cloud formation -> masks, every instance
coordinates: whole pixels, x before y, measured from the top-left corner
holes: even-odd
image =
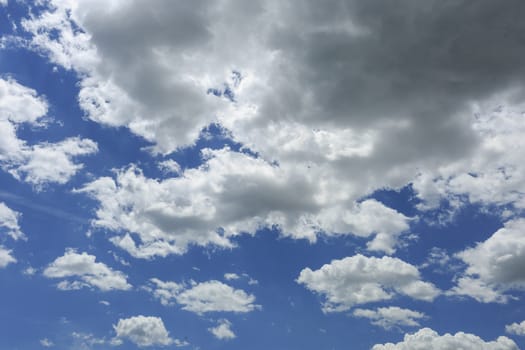
[[[325,300],[322,304],[323,312],[339,312],[346,311],[357,305],[393,299],[396,295],[405,295],[418,300],[431,301],[441,293],[432,283],[422,281],[417,268],[399,259],[385,256],[381,258],[367,257],[359,254],[339,260],[333,260],[330,264],[326,264],[316,271],[306,268],[301,271],[297,281],[311,291],[323,296]]]
[[[46,122],[44,118],[48,110],[48,103],[41,97],[37,96],[36,91],[20,84],[12,79],[0,79],[0,167],[18,180],[30,183],[38,189],[49,183],[64,184],[84,166],[74,161],[79,156],[88,155],[98,152],[97,143],[89,139],[83,139],[79,137],[70,137],[56,143],[42,142],[30,146],[26,141],[18,138],[17,130],[24,125],[36,128],[45,126]]]
[[[387,330],[397,327],[407,326],[411,327],[420,326],[419,320],[426,318],[427,316],[420,312],[393,306],[394,307],[380,307],[375,310],[365,309],[354,309],[353,316],[370,319],[372,324],[383,328]]]
[[[120,271],[113,270],[103,263],[96,261],[96,256],[85,253],[78,253],[73,249],[67,249],[63,256],[59,257],[47,266],[43,272],[44,277],[65,279],[58,283],[57,287],[62,290],[74,290],[86,287],[93,288],[97,288],[102,291],[119,290],[128,290],[132,287],[127,281],[127,276]]]
[[[212,328],[209,328],[209,330],[217,339],[224,340],[234,339],[236,336],[232,329],[231,330],[232,323],[225,319],[222,319],[217,322],[217,326]]]
[[[508,338],[503,336],[498,337],[496,340],[487,342],[475,335],[467,333],[459,332],[453,335],[447,333],[441,336],[436,332],[429,328],[424,328],[413,334],[406,334],[403,341],[396,344],[392,343],[374,345],[371,350],[407,350],[414,349],[437,350],[454,350],[458,349],[469,350],[477,350],[481,349],[488,350],[517,350],[519,349],[515,342]]]
[[[161,346],[166,346],[170,345],[175,341],[169,336],[169,332],[167,331],[161,318],[157,317],[140,315],[118,320],[117,324],[113,326],[116,334],[116,336],[112,341],[112,345],[120,345],[125,338],[140,347]]]
[[[255,296],[247,293],[243,290],[234,288],[220,281],[214,280],[198,283],[192,281],[191,285],[187,286],[173,282],[165,282],[155,278],[150,280],[154,285],[151,291],[154,297],[160,300],[163,305],[169,305],[180,304],[182,309],[199,314],[211,312],[229,312],[244,313],[253,311],[259,309],[260,305],[254,304]]]
[[[525,290],[525,271],[523,267],[525,263],[525,239],[522,234],[525,226],[525,219],[515,219],[505,223],[504,227],[495,232],[492,236],[485,241],[456,254],[467,265],[467,269],[459,279],[457,285],[448,293],[459,295],[467,295],[481,302],[506,302],[513,297],[506,292],[514,290]]]
[[[516,335],[521,336],[525,336],[525,321],[520,322],[522,323],[516,323],[516,322],[505,326],[505,330],[507,333]]]

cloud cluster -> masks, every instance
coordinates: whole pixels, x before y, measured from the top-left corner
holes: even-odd
[[[279,226],[284,235],[315,241],[318,233],[330,235],[349,234],[374,238],[369,244],[369,249],[394,253],[398,235],[408,230],[409,218],[372,199],[356,204],[349,203],[346,194],[324,182],[316,182],[318,177],[299,170],[288,172],[261,159],[227,149],[217,150],[204,150],[203,154],[207,160],[203,166],[185,171],[182,176],[163,180],[149,179],[135,166],[117,172],[116,178],[104,177],[95,180],[76,191],[89,194],[100,203],[94,225],[122,233],[112,238],[112,242],[136,257],[143,258],[184,253],[190,244],[203,246],[210,244],[225,247],[232,247],[229,238],[243,232],[255,233],[259,228]]]
[[[78,253],[72,249],[67,249],[63,256],[59,257],[47,266],[43,272],[44,276],[50,278],[66,278],[57,284],[57,288],[64,290],[71,290],[80,289],[85,287],[92,288],[97,288],[102,291],[119,290],[128,290],[132,287],[127,281],[127,276],[122,272],[113,270],[103,263],[96,261],[96,256],[85,253]]]
[[[369,220],[351,218],[356,212],[365,217],[375,210],[357,201],[379,188],[397,188],[413,183],[424,209],[436,207],[442,199],[466,198],[473,202],[524,207],[525,172],[517,154],[523,149],[524,131],[517,103],[524,89],[518,77],[523,71],[521,46],[517,44],[523,24],[512,15],[524,5],[517,1],[496,5],[486,0],[467,6],[463,4],[446,5],[440,2],[379,5],[350,0],[331,0],[322,6],[314,1],[292,6],[273,0],[267,0],[248,5],[236,0],[224,0],[217,3],[190,5],[156,0],[145,9],[141,2],[119,2],[109,6],[103,1],[49,1],[49,8],[22,22],[30,37],[29,47],[47,56],[53,62],[80,74],[79,102],[89,119],[111,126],[123,126],[154,143],[153,150],[164,154],[194,143],[202,129],[215,122],[228,130],[231,137],[259,154],[259,160],[229,151],[215,152],[204,159],[203,169],[182,173],[180,178],[159,182],[123,168],[114,179],[102,178],[87,186],[90,192],[101,204],[96,223],[111,230],[137,233],[138,243],[130,236],[114,237],[113,242],[140,258],[184,252],[188,244],[230,246],[229,240],[215,231],[252,232],[261,226],[279,226],[286,235],[314,240],[317,233],[376,235],[367,247],[393,254],[401,232],[408,229],[408,219],[395,212],[375,217],[394,217],[377,227]],[[144,207],[121,186],[121,182],[136,181],[140,189],[153,189]],[[176,164],[162,163],[164,168],[180,172]],[[187,197],[184,185],[200,194]],[[217,166],[222,160],[232,162],[230,167]],[[210,187],[202,183],[203,176],[212,181]],[[121,201],[115,202],[106,197],[115,195]]]
[[[510,334],[512,334],[520,336],[525,336],[525,321],[520,322],[522,323],[513,323],[505,327],[505,331]]]
[[[525,239],[522,234],[525,226],[525,219],[515,219],[505,223],[504,227],[497,231],[485,241],[456,254],[467,265],[467,269],[459,279],[457,285],[448,293],[459,295],[467,295],[481,302],[505,302],[511,297],[507,292],[513,290],[525,290],[525,271],[523,267],[525,263]]]
[[[330,264],[326,264],[314,271],[307,267],[301,271],[297,281],[313,292],[324,296],[325,300],[322,305],[323,312],[339,312],[346,311],[357,305],[380,301],[389,300],[398,295],[405,295],[418,300],[431,301],[441,292],[432,284],[421,280],[418,268],[399,259],[385,256],[381,258],[367,257],[359,254],[339,260],[333,260]]]
[[[116,336],[112,341],[112,345],[120,345],[125,338],[140,347],[159,346],[165,346],[170,345],[175,341],[169,336],[169,332],[167,331],[161,318],[157,317],[141,315],[123,319],[119,319],[118,323],[114,327]]]
[[[236,336],[232,329],[231,330],[232,323],[225,319],[220,319],[222,320],[219,320],[216,327],[210,328],[209,329],[209,330],[217,339],[224,340],[234,339]]]
[[[515,342],[508,338],[503,336],[499,337],[494,341],[487,342],[475,335],[467,333],[459,332],[454,335],[448,334],[440,335],[432,329],[424,328],[413,334],[406,334],[403,341],[396,344],[391,343],[374,345],[371,350],[407,350],[414,349],[437,350],[454,350],[458,349],[469,350],[517,350],[519,349]]]
[[[212,280],[200,283],[192,282],[190,286],[187,286],[173,282],[165,282],[154,278],[150,280],[153,284],[151,291],[154,297],[160,300],[163,305],[173,305],[176,303],[181,305],[182,309],[199,314],[211,312],[229,312],[244,313],[253,311],[259,309],[260,305],[254,304],[255,296],[247,293],[243,290],[234,288],[226,284],[216,280]]]
[[[38,188],[50,183],[56,183],[61,184],[65,183],[81,169],[82,165],[74,161],[76,157],[96,153],[98,149],[97,145],[94,141],[77,137],[71,137],[55,143],[43,142],[32,145],[17,137],[17,130],[24,125],[35,128],[46,126],[44,118],[47,113],[48,107],[47,102],[41,97],[37,96],[36,91],[20,84],[12,79],[0,79],[0,167],[11,174],[17,179],[31,184]]]
[[[365,309],[354,309],[353,316],[370,319],[372,324],[383,328],[387,330],[391,329],[395,327],[407,326],[411,327],[420,326],[419,320],[426,318],[426,315],[420,312],[393,306],[394,307],[380,307],[375,310]]]

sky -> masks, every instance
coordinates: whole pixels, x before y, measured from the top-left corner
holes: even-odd
[[[0,0],[0,349],[23,350],[171,349],[380,350],[525,350],[525,44],[525,2],[518,0],[498,1],[334,0],[316,1],[240,0],[192,1],[166,0]]]

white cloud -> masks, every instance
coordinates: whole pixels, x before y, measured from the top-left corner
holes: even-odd
[[[347,195],[346,208],[352,208],[353,202],[378,188],[396,188],[412,183],[428,207],[445,198],[462,194],[474,201],[525,204],[523,193],[524,173],[518,156],[523,148],[523,123],[519,123],[519,113],[488,113],[492,105],[513,104],[504,94],[510,87],[523,85],[517,78],[524,69],[518,62],[523,55],[522,49],[505,50],[507,46],[513,47],[521,26],[513,21],[493,29],[480,25],[465,29],[461,8],[433,0],[431,12],[423,3],[406,3],[400,17],[395,5],[378,8],[357,1],[331,2],[322,6],[315,2],[292,6],[269,0],[247,5],[231,0],[207,6],[155,1],[146,9],[138,3],[118,2],[108,7],[105,1],[56,1],[47,10],[21,23],[31,35],[30,47],[48,56],[51,61],[79,73],[81,79],[79,101],[88,118],[107,125],[128,127],[131,131],[155,143],[155,150],[166,152],[194,143],[200,131],[214,121],[229,129],[233,138],[256,151],[269,162],[276,161],[285,169],[322,169],[311,175],[312,182]],[[491,11],[493,4],[481,1],[468,16],[471,23],[484,23],[478,16]],[[222,88],[225,81],[235,96],[235,103],[207,92],[209,88]],[[507,4],[499,7],[496,24],[521,5]],[[451,34],[439,24],[456,23],[455,43],[450,43]],[[380,236],[376,247],[392,249],[393,243]],[[473,51],[479,59],[473,64],[470,56]],[[336,198],[320,191],[318,197]],[[417,47],[421,55],[413,55],[412,47]],[[396,23],[395,31],[384,23]],[[452,44],[466,49],[450,50]],[[497,57],[490,52],[506,52]],[[329,231],[330,224],[318,228]],[[329,212],[328,217],[337,217],[337,213]],[[423,20],[413,22],[413,15]],[[477,35],[485,40],[472,40]],[[490,77],[481,72],[492,71]]]
[[[59,257],[47,266],[43,273],[45,277],[54,278],[71,278],[72,280],[64,280],[58,283],[58,288],[64,290],[71,290],[80,289],[86,287],[95,287],[103,291],[116,290],[128,290],[132,287],[126,280],[127,276],[122,272],[113,270],[103,263],[96,262],[96,257],[85,253],[78,253],[72,249],[67,249],[63,256]]]
[[[45,125],[44,118],[48,109],[47,101],[37,95],[36,91],[21,85],[12,79],[0,79],[0,167],[19,180],[27,182],[33,185],[38,189],[49,183],[65,183],[83,167],[74,161],[76,157],[96,153],[98,149],[96,143],[91,140],[78,137],[71,137],[56,143],[43,142],[31,146],[24,140],[18,138],[17,129],[23,125],[34,127],[41,127]]]
[[[367,257],[359,254],[339,260],[334,260],[329,264],[325,264],[318,270],[313,271],[309,268],[303,269],[296,281],[310,290],[325,297],[322,307],[324,312],[339,312],[349,310],[355,305],[363,304],[391,299],[398,294],[405,295],[420,300],[431,301],[441,292],[432,284],[421,280],[417,268],[399,259],[385,256],[381,258]]]
[[[202,152],[207,160],[203,167],[188,169],[179,177],[158,180],[145,177],[140,170],[133,166],[117,172],[116,178],[103,177],[87,184],[76,192],[86,193],[98,200],[100,204],[94,225],[120,233],[110,240],[136,257],[143,258],[185,253],[189,245],[214,245],[222,247],[233,247],[229,238],[242,232],[255,233],[259,228],[279,226],[284,235],[299,239],[304,238],[313,242],[321,231],[327,235],[355,234],[363,237],[376,236],[369,245],[370,249],[393,252],[399,235],[408,229],[408,218],[372,199],[356,204],[349,202],[346,194],[334,185],[316,181],[316,177],[300,169],[285,170],[260,159],[226,149],[218,150],[206,150]]]
[[[39,341],[42,346],[45,347],[53,347],[55,344],[53,342],[46,338],[44,338]]]
[[[426,318],[426,315],[422,313],[408,309],[398,308],[400,307],[382,307],[375,310],[363,309],[358,309],[354,310],[353,315],[359,317],[370,319],[372,324],[388,330],[400,326],[409,326],[411,327],[420,326],[419,320]]]
[[[260,308],[259,305],[254,304],[255,296],[251,295],[240,289],[235,289],[219,281],[212,280],[205,282],[199,283],[185,290],[178,295],[176,299],[179,304],[183,305],[183,309],[189,311],[194,312],[199,314],[209,312],[236,312],[241,313],[250,312]]]
[[[236,280],[240,278],[240,276],[238,274],[234,273],[225,273],[224,275],[224,279],[229,280]]]
[[[525,290],[525,272],[523,268],[525,261],[525,239],[522,232],[525,227],[525,219],[515,219],[505,223],[504,227],[495,232],[492,236],[485,241],[480,243],[457,254],[458,258],[462,259],[467,266],[466,272],[459,278],[457,285],[448,294],[467,295],[481,302],[505,302],[511,297],[507,292],[513,290]]]
[[[15,263],[17,261],[11,254],[12,251],[7,249],[4,247],[0,245],[0,268],[4,268],[5,267],[11,263]]]
[[[505,330],[507,333],[516,335],[521,336],[525,336],[525,321],[520,322],[522,323],[514,323],[505,326]]]
[[[159,299],[162,305],[168,306],[173,304],[174,306],[177,295],[184,289],[183,285],[173,282],[169,282],[162,281],[156,278],[149,279],[155,286],[150,290],[155,298]]]
[[[436,332],[428,328],[424,328],[413,334],[406,334],[403,341],[396,344],[391,343],[374,345],[371,350],[407,350],[414,349],[437,350],[455,350],[459,349],[466,350],[477,350],[481,349],[488,350],[519,350],[518,346],[509,338],[502,336],[498,337],[495,341],[491,341],[487,342],[475,335],[467,333],[459,332],[453,335],[447,333],[441,336]]]
[[[224,340],[234,339],[236,336],[234,332],[232,331],[231,326],[232,326],[231,322],[225,319],[220,319],[222,320],[219,320],[216,327],[210,328],[209,329],[209,330],[217,339]]]
[[[175,161],[170,159],[166,160],[158,163],[158,165],[159,169],[166,173],[180,174],[182,170],[181,166]]]
[[[124,319],[119,319],[118,324],[113,326],[116,333],[113,343],[114,344],[119,346],[122,340],[127,339],[140,347],[159,346],[165,346],[170,345],[175,341],[169,336],[169,332],[167,331],[161,318],[157,317],[139,315]]]
[[[164,282],[154,278],[150,280],[156,285],[150,289],[154,297],[160,300],[163,305],[169,305],[180,304],[184,310],[190,311],[199,314],[210,312],[234,312],[241,313],[250,312],[260,308],[260,306],[255,304],[255,296],[247,293],[240,289],[235,289],[228,285],[216,280],[212,280],[199,283],[192,282],[190,287],[172,282]]]
[[[19,225],[18,221],[21,215],[21,214],[7,207],[4,202],[0,202],[0,228],[10,237],[15,240],[22,239],[26,239],[26,238]]]

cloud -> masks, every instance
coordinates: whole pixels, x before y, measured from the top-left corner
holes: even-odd
[[[26,238],[19,225],[18,221],[21,215],[21,214],[7,207],[4,202],[0,202],[0,229],[5,232],[8,236],[15,240],[22,239],[26,239]]]
[[[260,159],[225,148],[221,150],[204,150],[203,155],[207,161],[201,167],[187,170],[179,177],[158,180],[145,177],[141,170],[134,166],[118,171],[115,179],[103,176],[75,191],[86,193],[98,201],[99,205],[93,225],[113,231],[119,235],[110,238],[113,243],[138,258],[148,258],[185,253],[189,245],[229,247],[234,246],[229,238],[243,232],[254,233],[265,227],[279,227],[284,235],[298,239],[307,239],[314,242],[319,234],[332,235],[354,234],[363,237],[375,236],[368,248],[393,253],[400,234],[408,229],[409,218],[371,199],[353,205],[340,188],[327,186],[324,182],[317,182],[317,175],[313,175],[300,169],[286,170]]]
[[[176,303],[182,305],[182,309],[199,314],[210,312],[229,312],[244,313],[253,311],[261,307],[255,304],[255,296],[247,293],[240,289],[235,289],[228,285],[216,280],[212,280],[204,282],[198,283],[193,282],[190,287],[172,282],[164,282],[155,278],[150,280],[154,285],[151,291],[155,298],[159,299],[162,305],[173,305]]]
[[[382,307],[375,310],[363,309],[354,309],[353,316],[370,319],[372,324],[383,328],[387,330],[397,327],[406,326],[414,327],[420,325],[418,320],[426,318],[425,314],[416,311],[395,307]]]
[[[43,142],[30,146],[25,140],[18,138],[17,131],[21,126],[26,125],[36,128],[45,126],[46,122],[44,118],[47,113],[48,107],[47,102],[42,98],[37,96],[36,91],[20,84],[12,79],[0,79],[0,167],[18,180],[30,183],[38,189],[49,183],[64,184],[81,169],[82,165],[74,161],[76,157],[96,153],[99,149],[94,141],[77,137],[71,137],[55,143]]]
[[[66,290],[71,290],[80,289],[85,287],[94,288],[96,287],[102,291],[119,290],[128,290],[132,287],[127,281],[127,276],[122,272],[113,270],[103,263],[96,262],[96,256],[88,254],[84,252],[79,254],[73,249],[67,249],[63,256],[57,258],[44,269],[43,276],[50,278],[72,278],[63,280],[57,285],[59,289]]]
[[[505,326],[505,330],[507,333],[516,335],[521,336],[525,336],[525,321],[520,322],[522,323],[514,323]]]
[[[160,301],[162,305],[169,306],[174,305],[177,295],[184,289],[184,285],[173,282],[168,282],[162,281],[156,278],[149,279],[154,285],[153,289],[150,289],[154,297]]]
[[[441,336],[433,330],[428,328],[424,328],[413,334],[406,334],[403,341],[396,344],[391,343],[374,345],[371,350],[404,350],[415,349],[438,350],[457,350],[455,349],[472,350],[484,349],[489,350],[519,350],[518,346],[509,338],[502,336],[498,337],[495,341],[486,342],[478,336],[472,334],[460,332],[453,335],[447,333]]]
[[[507,222],[487,240],[456,254],[467,266],[466,271],[459,277],[457,285],[448,293],[455,295],[467,295],[481,302],[506,302],[511,297],[507,292],[513,290],[525,290],[525,272],[523,268],[525,261],[525,240],[522,233],[525,226],[525,219],[516,219]]]
[[[169,332],[167,331],[161,318],[157,317],[139,315],[124,319],[119,319],[118,324],[113,326],[116,333],[116,336],[113,341],[113,345],[120,345],[121,341],[127,339],[140,347],[159,346],[166,346],[170,345],[175,341],[169,336]]]
[[[227,129],[232,138],[254,151],[270,164],[278,164],[281,173],[293,180],[286,195],[291,196],[304,179],[297,174],[308,173],[305,200],[309,206],[313,196],[326,207],[332,199],[336,204],[322,211],[297,205],[273,218],[271,224],[281,225],[283,221],[307,223],[303,236],[312,240],[316,231],[343,232],[349,225],[339,218],[357,207],[356,201],[380,188],[400,188],[411,183],[424,203],[419,208],[433,208],[442,200],[463,196],[474,202],[524,206],[523,185],[525,172],[519,158],[524,132],[516,104],[522,97],[523,84],[517,77],[523,73],[521,46],[516,44],[524,25],[512,15],[524,5],[517,0],[502,5],[484,0],[473,5],[455,4],[451,6],[437,0],[382,6],[351,0],[288,6],[276,0],[267,0],[248,5],[234,0],[203,6],[155,0],[146,9],[138,2],[119,2],[108,7],[104,1],[51,1],[50,8],[21,22],[30,37],[29,47],[48,57],[53,62],[80,74],[79,102],[89,119],[109,126],[124,126],[153,143],[153,150],[167,153],[195,143],[200,131],[215,122]],[[369,248],[393,251],[395,237],[380,230]],[[185,250],[183,246],[173,247],[168,240],[153,243],[149,252],[136,251],[137,256]],[[257,183],[236,190],[240,199],[267,188]],[[244,176],[233,171],[227,182],[245,184]],[[503,112],[492,113],[494,106],[505,104]],[[128,238],[121,244],[134,250]],[[266,212],[256,212],[264,222]],[[191,203],[199,206],[198,199],[192,198]]]
[[[229,280],[236,280],[240,278],[240,276],[235,273],[225,273],[224,275],[224,279]]]
[[[222,320],[219,320],[216,327],[210,328],[209,329],[210,332],[218,339],[223,340],[227,340],[234,339],[236,336],[234,332],[232,331],[231,327],[232,323],[225,319],[220,319]]]
[[[11,255],[12,250],[7,249],[3,246],[0,245],[0,268],[4,268],[5,267],[11,263],[14,263],[18,261]]]
[[[314,271],[307,267],[301,271],[297,281],[311,291],[324,296],[325,300],[322,305],[323,312],[340,312],[349,310],[355,305],[387,300],[391,299],[397,295],[405,295],[418,300],[432,301],[441,292],[432,284],[421,280],[417,268],[399,259],[385,256],[381,258],[367,257],[359,254],[339,260],[334,260],[329,264],[325,264],[318,270]]]
[[[194,312],[199,314],[209,312],[231,312],[244,313],[253,311],[261,307],[255,304],[255,296],[251,295],[240,289],[235,289],[219,281],[212,280],[205,282],[199,283],[189,289],[185,290],[178,295],[176,299],[179,304],[183,305],[183,309],[189,311]]]
[[[46,338],[44,338],[39,341],[42,346],[45,347],[53,347],[55,344],[53,342]]]

